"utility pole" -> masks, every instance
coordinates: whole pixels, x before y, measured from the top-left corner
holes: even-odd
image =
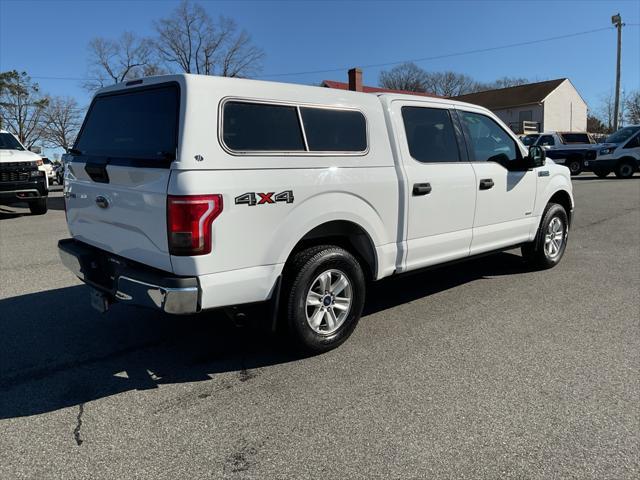
[[[619,13],[611,17],[611,22],[617,29],[617,54],[616,77],[615,98],[614,111],[613,128],[614,132],[618,130],[619,102],[620,100],[620,83],[621,61],[621,40],[623,24]]]

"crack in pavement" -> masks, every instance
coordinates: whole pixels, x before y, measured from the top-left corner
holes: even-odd
[[[82,404],[79,404],[79,411],[77,417],[77,422],[76,426],[73,431],[73,434],[76,442],[78,446],[81,446],[84,441],[81,437],[80,433],[82,425],[82,418],[84,411],[84,403],[80,403]]]

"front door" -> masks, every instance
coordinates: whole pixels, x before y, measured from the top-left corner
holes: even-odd
[[[394,102],[393,112],[396,118],[402,122],[398,127],[399,132],[405,131],[404,138],[398,139],[407,183],[405,198],[407,213],[405,230],[406,246],[405,269],[410,270],[468,256],[471,242],[475,200],[475,175],[472,166],[467,160],[463,145],[458,141],[463,138],[460,129],[456,129],[452,112],[447,105],[425,102]]]
[[[464,110],[457,110],[467,141],[468,149],[477,182],[475,216],[473,223],[473,239],[470,253],[473,255],[528,241],[532,230],[532,224],[537,220],[533,217],[537,180],[537,170],[524,168],[523,155],[514,137],[492,118],[484,113]]]

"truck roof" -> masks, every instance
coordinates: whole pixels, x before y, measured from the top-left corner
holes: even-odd
[[[141,78],[105,87],[97,91],[96,95],[124,89],[131,87],[164,83],[174,81],[194,88],[212,88],[216,86],[222,89],[229,89],[232,96],[234,87],[242,87],[242,90],[248,90],[252,87],[259,90],[273,89],[274,93],[286,94],[303,98],[307,97],[309,102],[316,102],[320,103],[324,101],[341,102],[352,104],[370,104],[373,98],[378,97],[390,100],[420,101],[445,105],[469,106],[489,112],[486,108],[477,105],[446,98],[429,97],[407,94],[383,93],[369,93],[323,87],[271,81],[191,74],[173,74]]]

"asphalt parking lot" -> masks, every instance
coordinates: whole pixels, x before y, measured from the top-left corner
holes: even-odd
[[[60,265],[55,242],[67,236],[60,193],[54,193],[47,216],[31,217],[26,209],[0,207],[0,478],[228,478],[363,479],[386,478],[561,478],[628,479],[640,477],[640,176],[631,180],[599,179],[584,174],[573,181],[577,208],[566,255],[558,268],[542,272],[528,271],[515,251],[377,284],[370,289],[364,318],[350,340],[336,351],[312,358],[296,359],[260,330],[234,327],[219,313],[190,318],[170,317],[116,305],[105,316],[92,311],[85,287]]]

